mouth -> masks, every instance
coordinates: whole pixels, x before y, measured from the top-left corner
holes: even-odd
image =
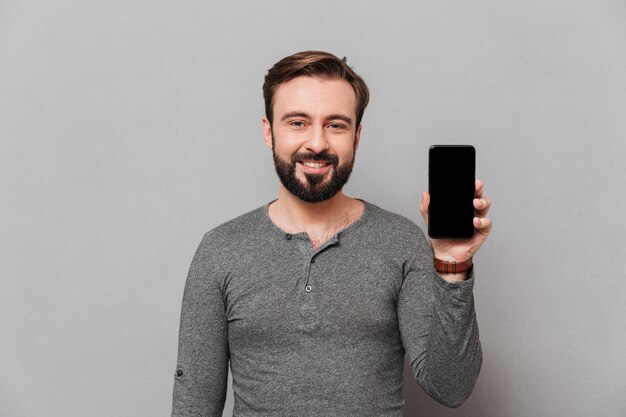
[[[329,170],[332,165],[332,162],[322,161],[306,160],[297,161],[297,164],[300,165],[305,173],[317,174],[321,174],[325,173]]]

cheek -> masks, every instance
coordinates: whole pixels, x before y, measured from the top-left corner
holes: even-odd
[[[340,162],[344,163],[353,160],[353,159],[355,155],[354,147],[355,146],[351,145],[341,150],[341,153],[338,153],[339,158]]]
[[[291,132],[283,132],[282,129],[275,128],[272,136],[272,140],[275,147],[284,151],[295,150],[302,146],[306,139],[301,138],[302,135],[294,134]]]
[[[292,156],[290,155],[294,153],[293,147],[291,145],[290,147],[288,142],[284,140],[278,139],[274,136],[272,138],[272,144],[274,153],[275,153],[282,156],[283,158],[287,156]]]

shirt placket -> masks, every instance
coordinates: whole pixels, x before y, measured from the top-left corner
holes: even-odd
[[[297,279],[298,283],[295,296],[300,302],[300,329],[304,331],[309,331],[317,329],[320,324],[321,313],[318,308],[319,294],[318,289],[319,277],[317,273],[318,268],[316,264],[324,261],[319,259],[319,255],[332,246],[338,243],[338,238],[336,235],[318,248],[314,249],[306,233],[301,233],[297,235],[288,235],[287,239],[293,241],[298,247],[302,255],[302,264],[300,275]]]

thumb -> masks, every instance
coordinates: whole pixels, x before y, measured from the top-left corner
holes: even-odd
[[[428,208],[430,200],[430,196],[428,192],[423,192],[420,204],[420,211],[424,220],[426,225],[428,225]]]

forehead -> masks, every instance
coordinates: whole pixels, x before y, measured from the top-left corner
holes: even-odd
[[[342,79],[331,79],[316,77],[300,76],[280,85],[275,94],[273,102],[275,115],[295,111],[300,111],[312,114],[320,114],[343,113],[354,118],[356,111],[357,99],[353,88],[348,82]]]

